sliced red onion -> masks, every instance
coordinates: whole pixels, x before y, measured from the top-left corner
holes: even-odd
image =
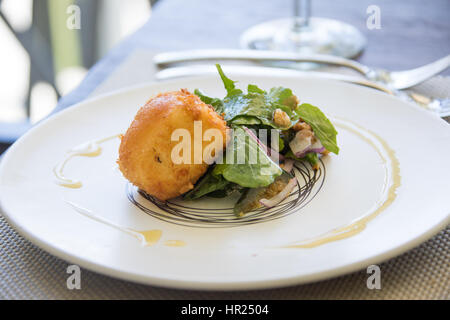
[[[292,159],[286,159],[284,163],[284,170],[287,172],[291,172],[292,168],[293,168],[294,160]]]
[[[301,158],[305,156],[306,154],[311,153],[321,153],[325,151],[325,148],[323,147],[321,148],[317,148],[315,149],[309,148],[300,153],[294,155],[298,158]]]
[[[311,144],[312,138],[314,137],[304,137],[298,136],[298,138],[296,134],[296,136],[290,144],[291,149],[297,158],[301,158],[303,157],[308,153],[314,152],[317,153],[321,153],[325,151],[325,149],[321,143],[317,138],[315,142]],[[294,147],[299,151],[295,151],[291,145],[291,143],[295,140]]]
[[[269,208],[273,207],[281,202],[290,195],[290,194],[294,188],[297,184],[296,178],[291,178],[288,183],[283,190],[273,197],[269,199],[260,199],[259,202],[264,206]]]
[[[290,142],[289,145],[292,151],[296,156],[296,157],[300,157],[299,155],[305,154],[309,149],[312,143],[312,140],[313,136],[304,136],[302,132],[300,130]]]
[[[321,143],[320,140],[316,139],[316,143],[315,141],[310,147],[310,150],[308,151],[313,152],[320,153],[324,151],[325,149]]]
[[[313,144],[312,144],[308,152],[308,153],[312,152],[317,153],[321,153],[325,151],[325,149],[319,140],[318,140]]]
[[[250,137],[252,137],[264,151],[268,156],[272,158],[272,155],[276,156],[278,153],[278,159],[280,160],[284,160],[284,156],[276,151],[268,147],[263,143],[262,143],[256,135],[248,128],[244,126],[243,127],[244,129]]]

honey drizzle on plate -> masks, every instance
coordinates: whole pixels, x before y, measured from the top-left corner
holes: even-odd
[[[73,158],[78,156],[89,157],[96,157],[100,155],[102,151],[100,144],[113,139],[117,138],[121,136],[121,134],[117,134],[115,135],[100,139],[87,142],[72,148],[67,153],[64,159],[54,167],[53,172],[57,183],[61,186],[69,188],[82,188],[82,182],[78,180],[66,177],[64,174],[64,169],[67,163]]]
[[[160,239],[162,234],[162,230],[148,230],[140,231],[129,228],[124,227],[117,224],[97,215],[93,214],[91,210],[87,209],[76,204],[70,201],[66,201],[74,210],[83,215],[89,218],[106,225],[114,228],[131,235],[139,240],[142,246],[151,246],[157,243]]]
[[[389,207],[393,203],[397,196],[397,190],[401,184],[400,165],[395,153],[390,147],[386,141],[373,132],[359,126],[346,120],[337,120],[337,126],[348,130],[357,135],[374,148],[382,160],[385,168],[385,180],[381,197],[377,204],[373,207],[361,217],[357,219],[348,225],[339,227],[316,238],[291,244],[284,246],[286,248],[313,248],[331,242],[348,238],[357,234],[364,230],[368,223]],[[382,151],[374,140],[380,144],[383,150]]]
[[[175,247],[181,247],[186,245],[186,243],[184,241],[180,240],[168,240],[164,243],[166,246]]]

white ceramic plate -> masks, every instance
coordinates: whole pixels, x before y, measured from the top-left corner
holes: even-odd
[[[102,143],[103,152],[98,157],[75,157],[67,163],[64,174],[83,181],[83,187],[76,189],[64,188],[54,182],[53,167],[64,158],[67,150],[82,143],[124,132],[138,109],[152,95],[163,91],[200,88],[209,95],[223,97],[224,91],[218,77],[202,77],[150,85],[122,91],[81,103],[52,117],[36,126],[12,146],[4,157],[0,170],[0,200],[7,219],[21,234],[50,253],[86,268],[115,277],[149,284],[181,288],[234,290],[275,287],[319,280],[351,272],[395,256],[423,242],[449,223],[450,170],[445,161],[450,158],[450,127],[438,117],[386,95],[369,89],[322,79],[266,76],[251,77],[231,74],[243,87],[252,82],[264,88],[281,85],[292,88],[302,101],[319,106],[337,125],[340,155],[324,158],[321,177],[301,202],[287,210],[288,214],[277,219],[217,228],[217,224],[201,224],[202,228],[176,224],[169,214],[164,221],[144,212],[128,199],[130,189],[116,166],[118,138]],[[161,230],[161,238],[153,246],[142,246],[136,237],[111,225],[137,230]],[[307,248],[291,247],[335,236],[332,231],[349,225],[355,221],[360,221],[352,231],[353,236],[341,230],[342,239]],[[161,213],[154,205],[141,197],[131,187],[131,195],[154,212]],[[226,207],[222,200],[205,201],[202,206]],[[168,240],[182,240],[186,246],[169,246]],[[100,220],[81,214],[87,210]],[[367,225],[359,220],[368,214]],[[78,210],[68,203],[78,206]]]

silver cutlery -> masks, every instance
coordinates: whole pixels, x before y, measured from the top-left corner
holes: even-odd
[[[339,74],[334,73],[318,72],[312,71],[308,72],[291,69],[253,66],[235,65],[224,65],[222,67],[226,73],[231,73],[239,75],[247,75],[256,76],[260,75],[283,76],[302,76],[315,77],[325,79],[329,79],[347,82],[373,88],[392,95],[393,91],[383,85],[363,78]],[[217,69],[212,65],[196,65],[194,66],[178,67],[168,68],[156,73],[155,78],[158,80],[166,80],[183,77],[188,77],[206,75],[217,75]]]
[[[251,50],[227,49],[203,49],[199,50],[168,52],[157,54],[154,58],[154,63],[160,67],[166,67],[173,64],[185,62],[211,60],[215,61],[220,60],[236,60],[258,62],[279,62],[283,61],[298,62],[309,62],[340,66],[350,68],[360,73],[369,80],[381,83],[388,88],[400,90],[408,88],[420,83],[450,67],[450,55],[431,63],[418,68],[401,71],[390,71],[368,67],[358,62],[348,59],[327,55],[307,55],[290,52],[267,51]]]
[[[442,117],[446,117],[450,116],[450,98],[442,98],[444,99],[436,98],[430,98],[420,94],[412,92],[408,94],[409,98],[411,99],[419,105],[427,109],[436,113]]]
[[[359,77],[345,75],[333,73],[310,71],[306,72],[292,69],[268,67],[237,65],[223,65],[224,72],[240,75],[254,76],[263,75],[269,75],[277,77],[288,76],[304,76],[341,81],[368,87],[396,96],[405,101],[415,103],[429,110],[434,112],[443,117],[450,115],[450,99],[434,99],[415,93],[409,93],[398,90],[393,90],[381,83],[372,81]],[[167,80],[184,77],[192,77],[206,75],[216,75],[217,71],[213,65],[197,65],[193,66],[175,67],[161,70],[155,76],[156,80]]]

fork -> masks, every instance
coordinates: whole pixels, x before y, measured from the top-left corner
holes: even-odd
[[[341,81],[369,87],[386,93],[394,96],[394,91],[381,84],[363,78],[333,73],[319,72],[313,71],[307,72],[293,69],[281,68],[273,68],[256,66],[238,65],[226,65],[222,68],[228,73],[250,75],[255,76],[271,74],[273,76],[304,76]],[[175,78],[188,77],[206,75],[214,75],[217,73],[217,69],[212,65],[197,65],[193,66],[175,67],[165,69],[158,72],[154,75],[156,80],[167,80]]]
[[[450,67],[450,54],[436,61],[418,68],[401,71],[390,71],[368,67],[358,62],[349,59],[328,55],[307,55],[290,52],[250,50],[228,49],[202,49],[200,50],[193,50],[161,53],[156,55],[153,60],[156,65],[160,67],[166,67],[172,64],[192,61],[213,60],[238,60],[258,62],[278,62],[282,61],[297,62],[310,62],[340,66],[350,68],[360,73],[368,79],[374,81],[381,83],[391,89],[402,90],[413,86],[420,83]]]
[[[359,79],[355,77],[340,76],[329,74],[323,76],[374,88],[389,94],[393,94],[404,100],[415,103],[443,117],[450,115],[450,107],[449,99],[435,99],[412,93],[408,93],[400,91],[414,86],[447,69],[450,65],[450,55],[431,63],[418,68],[401,71],[389,71],[381,69],[371,68],[356,61],[329,55],[307,55],[289,52],[225,49],[203,49],[201,50],[196,50],[160,53],[154,56],[153,61],[159,67],[163,68],[175,64],[185,62],[208,60],[239,60],[257,62],[278,62],[282,61],[295,62],[309,62],[333,65],[350,68],[362,74],[367,80]],[[159,78],[164,79],[195,74],[201,70],[206,68],[206,66],[197,66],[194,71],[192,67],[171,68],[159,72]],[[240,66],[241,69],[246,66]]]

